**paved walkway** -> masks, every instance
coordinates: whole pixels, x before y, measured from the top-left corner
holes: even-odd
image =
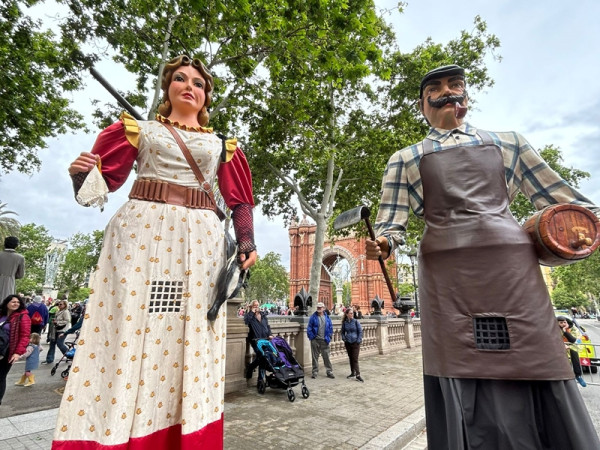
[[[285,390],[267,389],[264,395],[257,394],[254,377],[247,390],[227,395],[225,399],[225,449],[235,450],[252,448],[271,449],[358,449],[371,450],[404,448],[414,450],[426,449],[426,440],[423,432],[424,424],[421,348],[403,350],[392,355],[364,357],[360,361],[364,383],[346,379],[350,369],[346,361],[334,363],[335,380],[326,378],[323,367],[317,380],[307,377],[306,382],[310,395],[308,399],[302,398],[300,385],[294,388],[297,400],[289,402]],[[57,408],[0,419],[0,450],[17,449],[50,449]]]

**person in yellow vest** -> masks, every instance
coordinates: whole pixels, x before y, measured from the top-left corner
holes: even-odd
[[[563,338],[575,376],[576,380],[582,387],[588,386],[582,376],[583,374],[578,352],[577,343],[581,336],[575,327],[573,327],[573,322],[564,316],[557,316],[558,325],[561,330]]]

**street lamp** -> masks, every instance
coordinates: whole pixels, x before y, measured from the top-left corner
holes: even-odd
[[[417,248],[412,246],[407,255],[409,256],[411,263],[412,276],[413,280],[413,284],[415,291],[414,290],[415,308],[415,313],[416,317],[420,317],[419,309],[418,296],[418,289],[416,281],[415,270],[415,261],[417,257]]]

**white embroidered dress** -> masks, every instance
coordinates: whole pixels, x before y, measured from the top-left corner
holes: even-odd
[[[223,225],[212,211],[138,200],[128,200],[108,223],[98,266],[90,281],[91,293],[70,376],[64,392],[53,443],[54,449],[83,448],[195,448],[207,429],[222,437],[222,422],[225,374],[225,307],[213,324],[205,316],[214,299],[218,273],[225,262]],[[152,178],[192,187],[199,186],[175,139],[159,121],[140,121],[137,147],[138,178]],[[207,181],[212,185],[220,160],[222,140],[212,133],[190,131],[176,130],[187,145]]]

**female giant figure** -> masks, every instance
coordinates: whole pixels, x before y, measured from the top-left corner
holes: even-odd
[[[211,75],[199,60],[180,55],[167,64],[162,74],[163,102],[155,121],[137,121],[126,115],[101,133],[90,153],[82,153],[69,167],[80,201],[102,202],[104,182],[110,192],[122,186],[137,161],[137,178],[128,202],[121,207],[107,225],[102,251],[90,284],[92,289],[73,366],[63,397],[52,449],[189,449],[222,447],[225,369],[225,316],[222,312],[213,323],[207,319],[207,311],[215,298],[218,274],[225,263],[224,230],[207,190],[217,176],[221,193],[231,211],[244,269],[256,261],[252,219],[253,196],[250,171],[243,153],[229,140],[226,145],[206,126],[213,84]],[[202,186],[187,162],[178,143],[164,124],[170,124],[189,149],[206,182]],[[92,191],[100,192],[96,200],[89,195]],[[96,166],[101,166],[101,178],[97,176]]]

